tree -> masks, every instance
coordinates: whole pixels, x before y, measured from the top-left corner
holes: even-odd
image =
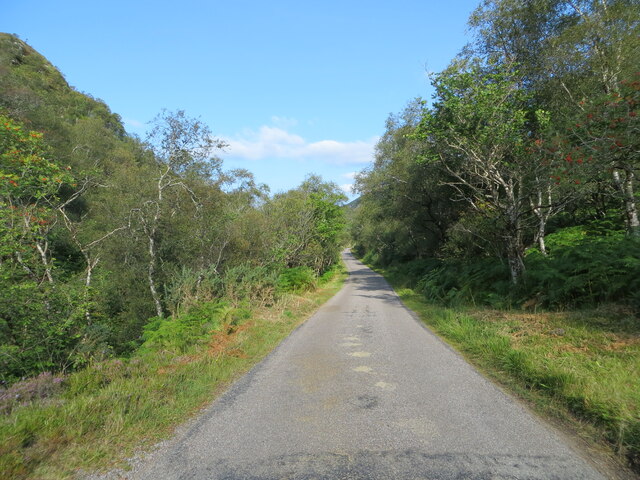
[[[50,158],[40,133],[26,130],[24,126],[3,114],[0,114],[0,376],[3,380],[18,377],[24,374],[64,365],[77,342],[78,324],[74,318],[73,292],[59,288],[54,260],[50,246],[50,235],[56,220],[56,211],[49,206],[56,202],[62,185],[72,180],[67,171]]]
[[[19,123],[4,115],[0,115],[0,230],[2,236],[0,265],[12,271],[12,265],[17,266],[33,280],[39,283],[45,282],[54,283],[51,253],[47,234],[55,220],[55,213],[50,207],[63,184],[71,180],[69,174],[56,163],[47,158],[41,133],[26,130]]]
[[[527,148],[531,140],[531,133],[542,119],[543,112],[531,111],[530,96],[520,86],[519,78],[509,68],[475,65],[467,66],[463,63],[452,67],[435,77],[433,84],[436,89],[434,107],[426,110],[416,133],[430,146],[425,160],[440,166],[447,175],[445,183],[455,190],[456,194],[478,214],[494,219],[504,243],[513,283],[519,283],[525,270],[523,258],[525,245],[523,239],[525,217],[529,212],[530,183],[534,172],[543,165],[531,161]]]
[[[565,159],[577,162],[595,170],[598,177],[603,178],[603,174],[612,176],[619,195],[623,202],[627,229],[632,235],[640,236],[640,222],[636,203],[635,184],[636,171],[640,168],[640,72],[630,79],[623,82],[613,91],[608,94],[584,103],[584,109],[577,117],[578,122],[573,127],[570,134],[576,146],[571,152],[566,153]]]
[[[156,278],[160,258],[158,247],[161,220],[176,213],[180,202],[180,193],[187,195],[196,211],[200,208],[201,203],[190,183],[191,178],[209,178],[219,173],[220,159],[213,156],[214,151],[224,147],[226,143],[212,137],[209,128],[198,120],[187,117],[183,111],[171,112],[163,111],[152,122],[154,126],[149,135],[147,141],[155,156],[157,164],[156,185],[154,198],[147,199],[137,213],[147,240],[148,256],[147,277],[150,290],[158,317],[164,317],[164,312]]]
[[[334,183],[325,182],[318,176],[310,174],[298,188],[275,196],[264,205],[264,211],[271,224],[267,234],[270,253],[270,265],[288,268],[307,266],[313,269],[316,274],[321,274],[338,259],[342,232],[345,227],[345,217],[341,204],[347,198]]]
[[[640,60],[640,10],[635,0],[533,0],[526,2],[511,0],[485,0],[470,17],[470,24],[476,33],[476,43],[467,49],[467,55],[477,55],[502,65],[517,65],[523,79],[523,86],[530,91],[540,109],[552,111],[555,135],[569,140],[570,145],[560,145],[565,158],[582,150],[591,152],[584,158],[590,158],[611,176],[613,186],[624,203],[627,227],[631,232],[636,230],[637,216],[633,193],[635,181],[631,160],[622,160],[621,155],[614,161],[608,150],[593,151],[595,137],[606,135],[599,126],[599,132],[583,130],[586,123],[594,127],[592,119],[607,116],[607,112],[596,112],[599,104],[609,103],[612,98],[629,96],[621,91],[624,86],[621,80],[632,80]],[[600,203],[610,189],[602,175],[592,175],[589,181],[574,187],[572,196],[594,204],[588,193]],[[554,198],[548,203],[554,206],[547,212],[560,210],[566,202],[561,199]],[[549,198],[547,189],[543,196]]]
[[[421,99],[415,99],[398,115],[392,115],[387,119],[385,132],[376,146],[375,159],[371,167],[356,175],[356,189],[361,195],[352,224],[352,230],[357,248],[376,252],[377,259],[385,264],[398,259],[408,259],[434,256],[444,241],[449,224],[455,220],[457,207],[449,198],[449,189],[441,184],[441,170],[433,164],[417,161],[424,152],[424,142],[413,134],[421,118],[423,103]]]

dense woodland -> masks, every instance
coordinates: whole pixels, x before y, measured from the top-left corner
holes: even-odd
[[[637,0],[484,0],[468,20],[474,40],[442,72],[430,74],[434,92],[432,100],[413,99],[401,113],[390,116],[377,147],[374,165],[359,174],[357,188],[361,194],[351,227],[356,252],[370,262],[385,266],[401,263],[427,297],[448,302],[471,302],[499,307],[578,307],[616,301],[640,308],[640,223],[638,217],[638,169],[640,165],[640,7]]]
[[[120,118],[101,101],[70,88],[62,75],[47,60],[14,35],[0,34],[0,381],[6,384],[42,372],[65,372],[105,358],[129,355],[174,316],[204,302],[228,302],[235,306],[271,304],[281,293],[305,287],[327,272],[337,260],[345,222],[343,204],[345,197],[336,186],[312,175],[295,190],[272,195],[245,170],[225,171],[220,157],[226,145],[214,137],[206,125],[182,112],[161,112],[152,122],[151,133],[144,140],[126,133]]]

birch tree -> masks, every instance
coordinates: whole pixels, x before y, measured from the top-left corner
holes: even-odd
[[[443,181],[455,191],[458,199],[463,201],[477,214],[494,219],[499,229],[499,237],[503,242],[513,284],[519,283],[525,271],[523,258],[525,245],[523,240],[525,221],[530,214],[529,191],[533,171],[542,166],[534,164],[527,150],[533,126],[542,113],[531,111],[528,94],[520,88],[518,80],[506,69],[492,69],[475,65],[469,67],[459,64],[436,76],[433,83],[436,90],[435,102],[431,108],[426,110],[416,133],[429,145],[427,161],[440,165],[447,177]]]
[[[190,178],[212,178],[219,173],[221,160],[214,156],[214,152],[224,147],[226,143],[213,137],[208,127],[196,119],[187,117],[184,111],[171,112],[163,111],[152,122],[153,128],[148,136],[147,141],[155,156],[156,164],[155,193],[137,211],[142,228],[147,241],[147,279],[157,316],[162,318],[164,314],[157,278],[160,259],[159,248],[161,220],[177,213],[180,203],[180,199],[186,196],[195,212],[200,208],[201,202],[190,184]]]

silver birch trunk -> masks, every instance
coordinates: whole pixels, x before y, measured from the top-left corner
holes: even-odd
[[[620,189],[625,205],[625,220],[627,225],[627,229],[630,234],[634,236],[640,236],[640,223],[637,210],[637,206],[635,202],[633,183],[635,175],[633,170],[629,168],[625,168],[625,176],[624,180],[621,179],[619,171],[614,169],[613,174],[613,179],[616,186]]]

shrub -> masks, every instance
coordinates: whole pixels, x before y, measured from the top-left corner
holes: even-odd
[[[416,290],[424,294],[426,298],[442,302],[449,305],[468,302],[473,303],[486,304],[500,308],[509,306],[511,301],[509,295],[510,291],[509,272],[507,266],[493,258],[481,257],[472,261],[452,260],[443,261],[440,265],[433,263],[434,267],[417,282]]]
[[[9,414],[15,407],[26,405],[35,400],[44,399],[49,397],[62,390],[64,378],[61,376],[54,376],[49,372],[45,372],[35,377],[31,378],[15,383],[10,388],[0,390],[0,414]]]
[[[154,318],[144,327],[143,342],[138,352],[143,353],[150,351],[166,350],[178,354],[182,354],[190,347],[208,339],[211,333],[220,330],[225,321],[227,315],[231,309],[227,304],[219,302],[213,302],[204,304],[197,308],[193,308],[190,312],[168,318]]]
[[[301,266],[287,269],[281,272],[278,278],[278,292],[298,292],[308,290],[315,286],[315,276],[312,269]]]
[[[617,232],[603,236],[590,235],[587,231],[572,227],[548,236],[549,256],[545,257],[536,251],[529,252],[526,258],[527,271],[526,290],[529,295],[535,295],[541,298],[544,304],[551,306],[562,306],[595,305],[605,302],[617,301],[632,303],[637,300],[637,293],[640,286],[640,241],[621,232]]]
[[[254,266],[247,264],[242,264],[228,269],[224,274],[222,278],[222,288],[221,297],[231,302],[232,305],[237,306],[247,302],[253,305],[258,306],[271,305],[275,299],[277,283],[277,274],[274,270],[264,266]]]

